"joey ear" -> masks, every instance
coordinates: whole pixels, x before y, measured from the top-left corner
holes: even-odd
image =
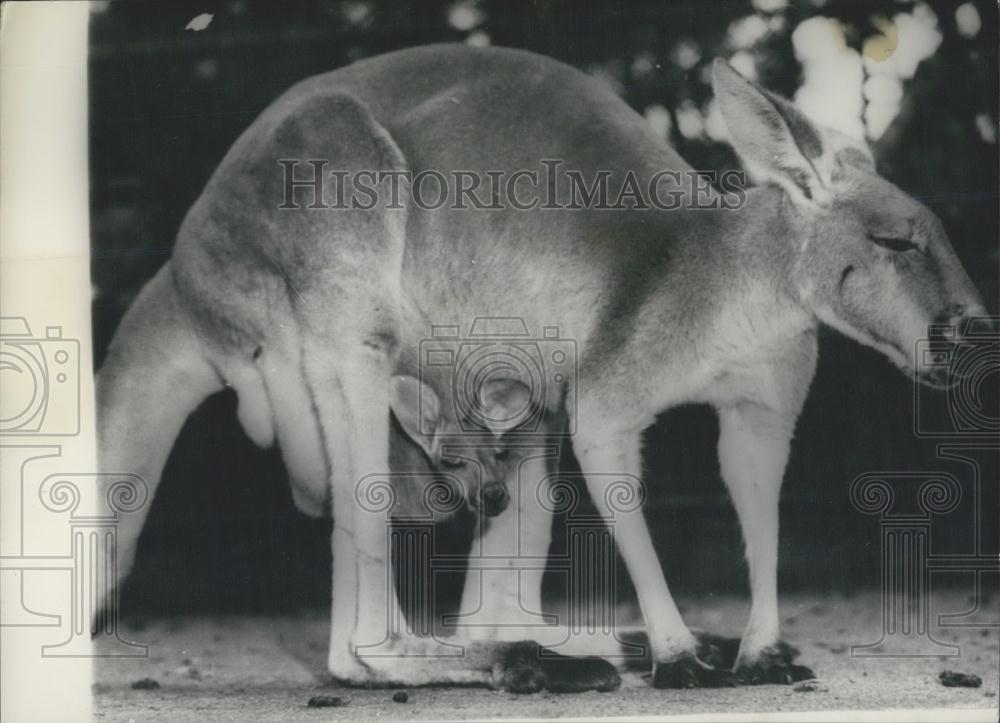
[[[774,181],[786,189],[795,200],[810,202],[820,199],[826,194],[827,180],[819,170],[824,152],[823,140],[820,131],[790,102],[766,91],[742,76],[725,60],[717,57],[713,66],[713,88],[731,137],[734,148],[743,159],[751,175]]]
[[[410,439],[420,446],[430,459],[434,459],[438,449],[438,439],[441,423],[440,399],[429,386],[412,376],[393,376],[390,381],[390,406],[400,426]]]
[[[531,403],[531,390],[521,382],[510,379],[493,379],[483,382],[479,392],[480,412],[489,429],[498,435],[511,430],[527,418]]]

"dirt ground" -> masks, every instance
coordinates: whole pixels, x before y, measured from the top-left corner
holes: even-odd
[[[127,627],[123,637],[149,644],[148,659],[100,659],[95,669],[95,711],[98,718],[127,721],[208,719],[218,721],[299,719],[334,720],[459,720],[499,718],[576,718],[662,716],[718,713],[909,709],[984,709],[983,718],[997,720],[1000,629],[975,627],[934,629],[935,639],[960,646],[960,657],[860,658],[851,656],[851,646],[878,641],[881,629],[881,601],[876,593],[848,598],[786,597],[781,608],[785,638],[802,651],[798,662],[812,667],[819,680],[812,693],[775,685],[712,690],[654,690],[640,673],[625,673],[620,690],[608,693],[518,695],[473,688],[417,688],[408,690],[407,703],[393,702],[394,691],[335,688],[324,682],[328,623],[323,610],[297,616],[153,619]],[[737,636],[746,617],[746,600],[712,597],[682,605],[687,623],[715,633]],[[978,675],[983,680],[980,688],[947,688],[937,678],[945,669]],[[936,595],[932,612],[958,612],[972,608],[966,593]],[[335,708],[307,708],[309,697],[322,694],[341,697],[345,704]],[[144,678],[156,681],[158,689],[132,689],[132,684]],[[996,604],[983,605],[985,615],[997,620]]]

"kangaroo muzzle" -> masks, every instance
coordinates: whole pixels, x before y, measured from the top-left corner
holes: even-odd
[[[481,509],[484,514],[492,517],[500,514],[507,508],[509,501],[509,495],[503,484],[499,483],[490,483],[484,486],[481,495]]]
[[[957,304],[943,312],[928,329],[928,336],[922,358],[919,362],[919,378],[929,385],[941,388],[949,388],[965,378],[976,374],[981,366],[983,352],[989,354],[998,333],[997,320],[986,315],[985,310],[979,304],[971,308]]]

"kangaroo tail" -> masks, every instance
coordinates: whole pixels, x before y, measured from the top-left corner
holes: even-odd
[[[108,582],[113,587],[120,583],[131,567],[138,539],[170,451],[186,419],[206,397],[222,388],[222,380],[209,362],[188,318],[179,302],[169,261],[143,289],[127,313],[116,332],[96,381],[99,469],[106,474],[137,474],[146,486],[146,502],[135,511],[121,515],[118,527],[117,565]]]

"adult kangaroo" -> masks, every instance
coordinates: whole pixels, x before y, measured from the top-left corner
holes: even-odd
[[[357,684],[479,680],[471,658],[457,666],[427,666],[423,641],[388,636],[387,625],[398,603],[386,590],[385,522],[356,499],[359,482],[387,470],[390,376],[421,373],[442,399],[451,399],[450,379],[421,370],[418,344],[434,324],[468,325],[476,317],[518,317],[537,335],[547,326],[576,341],[577,364],[544,391],[545,405],[565,408],[576,454],[597,508],[615,519],[615,539],[636,587],[647,627],[657,687],[726,684],[732,675],[703,664],[669,591],[640,508],[620,504],[621,480],[637,488],[641,474],[640,435],[660,411],[685,402],[708,402],[720,415],[719,458],[745,537],[753,600],[735,671],[765,671],[779,664],[776,574],[778,497],[796,419],[815,371],[817,326],[822,322],[875,349],[922,382],[946,383],[912,351],[931,323],[961,323],[984,308],[934,214],[878,174],[866,146],[814,125],[787,102],[746,81],[724,62],[716,60],[713,85],[735,147],[759,182],[735,211],[718,192],[697,186],[688,164],[602,83],[551,59],[515,50],[438,45],[393,52],[303,81],[273,103],[232,146],[182,224],[172,258],[137,298],[117,333],[98,381],[101,468],[141,474],[152,488],[186,416],[208,395],[229,384],[239,395],[239,419],[255,442],[280,445],[296,485],[332,491],[333,603],[329,667],[335,676]],[[512,194],[494,210],[477,210],[472,201],[436,204],[432,187],[391,183],[403,171],[516,176]],[[573,174],[588,181],[604,174],[611,188],[655,185],[661,204],[618,198],[610,209],[573,201]],[[120,575],[131,563],[142,512],[121,522]],[[362,171],[385,173],[375,194],[349,178]],[[339,203],[336,181],[363,203]]]

